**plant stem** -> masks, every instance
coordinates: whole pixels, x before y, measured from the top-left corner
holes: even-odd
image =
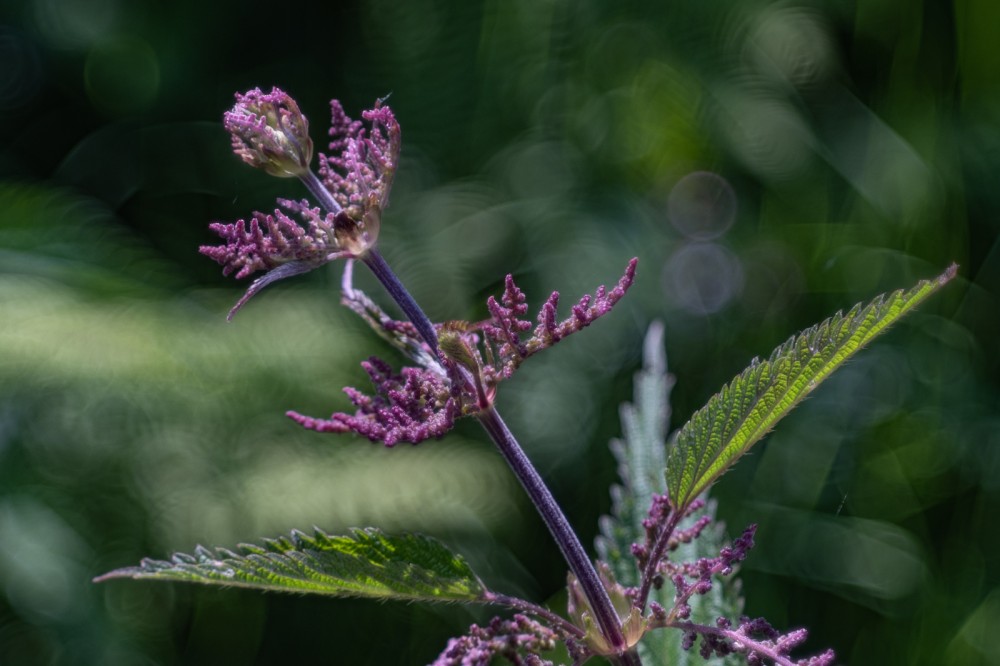
[[[595,619],[608,642],[622,653],[617,660],[622,666],[638,666],[641,662],[637,654],[627,648],[621,628],[621,622],[599,577],[577,536],[546,485],[495,408],[490,406],[478,415],[479,422],[490,436],[536,507],[580,584],[583,592],[594,611]],[[437,338],[433,325],[376,249],[372,248],[362,258],[417,329],[430,347],[437,353]]]
[[[421,336],[430,347],[434,356],[437,356],[438,348],[437,334],[432,324],[420,307],[396,276],[377,249],[372,247],[360,258],[371,270],[417,329]]]
[[[427,344],[431,347],[432,353],[436,356],[438,347],[437,336],[433,325],[405,287],[394,273],[376,248],[372,247],[360,258],[372,271],[414,325]],[[336,201],[316,174],[310,169],[300,177],[302,183],[327,211],[336,214],[342,211],[342,207]]]
[[[490,436],[528,494],[567,561],[592,609],[603,635],[620,654],[610,657],[612,661],[623,666],[642,666],[636,651],[627,649],[619,618],[597,572],[574,531],[546,485],[494,407],[490,406],[478,415],[478,420]],[[372,247],[360,258],[372,271],[413,324],[436,356],[438,351],[437,334],[433,325],[415,300],[398,278],[376,248]],[[302,182],[328,211],[336,213],[342,210],[313,171],[309,170],[301,178]]]
[[[546,485],[496,410],[492,407],[476,416],[480,423],[491,437],[502,455],[526,491],[558,545],[592,608],[598,625],[610,644],[621,652],[627,647],[621,629],[621,622],[595,569],[578,538]]]
[[[333,197],[329,191],[316,174],[310,168],[307,172],[299,177],[301,181],[309,191],[319,202],[321,206],[331,213],[336,214],[341,212],[342,208]]]
[[[741,652],[745,655],[755,654],[759,657],[763,657],[772,661],[778,666],[794,666],[802,661],[794,661],[790,658],[779,653],[775,648],[738,631],[723,629],[716,627],[689,622],[668,622],[662,626],[675,628],[685,632],[692,632],[707,635],[719,636],[741,646]]]
[[[487,603],[503,605],[519,611],[533,614],[546,620],[553,628],[557,628],[567,635],[577,639],[583,639],[585,635],[583,630],[555,613],[546,608],[519,598],[488,591],[484,600]]]

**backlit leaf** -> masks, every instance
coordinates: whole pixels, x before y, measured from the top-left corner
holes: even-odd
[[[479,601],[486,590],[464,560],[434,539],[420,535],[389,536],[374,528],[354,529],[349,536],[330,536],[317,529],[312,537],[294,530],[289,537],[264,540],[262,545],[240,544],[235,552],[223,548],[209,549],[198,546],[193,555],[176,554],[168,561],[144,559],[139,566],[119,569],[97,578],[96,582],[119,578],[166,580],[279,591],[371,598],[434,601]]]
[[[666,476],[671,504],[678,509],[685,507],[702,492],[808,394],[855,353],[953,277],[958,267],[953,265],[935,280],[922,281],[909,291],[899,290],[879,297],[866,305],[857,305],[846,314],[839,313],[793,337],[777,348],[766,361],[756,360],[695,414],[679,432],[668,453]]]

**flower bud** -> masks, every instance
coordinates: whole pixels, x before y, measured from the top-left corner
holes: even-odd
[[[232,109],[224,114],[224,126],[231,135],[234,152],[250,165],[264,170],[271,175],[282,177],[301,176],[307,172],[312,158],[313,144],[308,134],[308,122],[293,99],[275,86],[270,93],[265,94],[258,88],[236,95],[236,103]]]
[[[438,346],[448,359],[456,363],[460,366],[470,371],[473,375],[478,377],[480,370],[479,364],[475,358],[469,346],[462,337],[461,333],[448,327],[447,322],[445,326],[438,334]]]

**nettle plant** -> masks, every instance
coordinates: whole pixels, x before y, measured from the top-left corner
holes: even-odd
[[[702,658],[725,662],[825,665],[834,662],[832,650],[806,659],[790,656],[807,636],[802,628],[783,633],[763,619],[745,617],[733,574],[755,544],[753,524],[728,545],[705,493],[713,482],[839,366],[955,275],[955,265],[939,277],[856,306],[788,339],[765,360],[755,359],[676,432],[667,438],[668,395],[671,385],[662,350],[662,326],[654,323],[646,339],[644,369],[636,376],[634,404],[622,407],[624,438],[612,444],[622,482],[612,488],[612,515],[601,520],[596,562],[590,558],[548,488],[493,404],[499,384],[513,375],[523,361],[608,314],[634,283],[637,259],[630,260],[616,285],[579,299],[564,319],[558,315],[559,293],[550,294],[531,321],[526,296],[508,274],[500,298],[488,298],[485,321],[432,324],[377,250],[377,239],[400,153],[400,126],[381,99],[357,121],[349,119],[339,102],[331,101],[330,153],[318,155],[318,173],[311,169],[313,150],[306,120],[293,99],[277,88],[266,94],[257,88],[241,95],[223,120],[236,152],[246,163],[279,177],[298,177],[315,201],[280,199],[273,213],[255,212],[250,220],[210,225],[223,242],[200,250],[240,279],[263,270],[232,310],[229,318],[266,285],[343,258],[342,302],[414,363],[398,371],[374,356],[362,364],[374,384],[372,394],[345,388],[357,411],[318,418],[288,412],[293,421],[319,432],[356,433],[387,446],[443,437],[460,417],[478,419],[536,507],[569,565],[566,614],[490,589],[463,558],[436,540],[417,534],[390,535],[370,526],[342,536],[300,533],[234,549],[197,547],[193,555],[177,554],[167,561],[144,559],[139,566],[115,570],[96,579],[155,579],[338,596],[494,605],[514,612],[451,640],[434,663],[440,666],[486,665],[498,658],[524,665],[552,664],[545,655],[562,643],[574,665],[599,655],[618,665],[689,663],[695,647]],[[395,320],[352,284],[353,263],[368,266],[407,318]]]

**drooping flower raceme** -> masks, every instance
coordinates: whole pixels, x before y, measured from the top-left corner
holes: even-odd
[[[236,96],[236,105],[224,116],[224,124],[232,137],[234,152],[250,165],[277,176],[298,176],[317,201],[279,199],[274,213],[254,212],[251,218],[233,223],[216,222],[209,226],[223,241],[222,245],[200,247],[200,251],[222,265],[224,274],[243,278],[259,271],[268,271],[256,280],[230,313],[230,318],[251,297],[273,281],[309,271],[334,259],[361,257],[375,244],[397,165],[400,147],[400,128],[390,109],[379,102],[361,116],[372,125],[369,132],[362,122],[349,119],[338,101],[331,101],[330,155],[319,154],[319,177],[309,169],[313,149],[308,134],[308,122],[293,99],[276,87],[266,94],[257,89]]]

